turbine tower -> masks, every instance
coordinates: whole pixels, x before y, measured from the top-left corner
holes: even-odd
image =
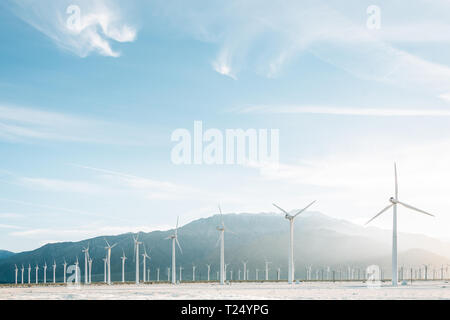
[[[122,263],[122,283],[126,282],[125,281],[125,261],[127,258],[125,255],[124,249],[123,251],[123,256],[121,257]]]
[[[406,208],[413,210],[426,215],[434,217],[434,215],[412,206],[402,202],[398,200],[398,186],[397,169],[396,164],[394,164],[395,192],[395,196],[389,199],[390,204],[382,210],[376,215],[366,223],[366,225],[382,214],[388,210],[392,207],[393,209],[393,229],[392,252],[392,285],[397,287],[398,281],[398,273],[397,250],[397,205],[399,204]]]
[[[108,274],[107,281],[108,285],[111,285],[111,252],[112,248],[113,248],[118,244],[116,243],[111,246],[105,238],[105,241],[107,245],[105,248],[106,251],[107,249],[107,256]]]
[[[196,267],[193,263],[192,268],[192,280],[195,281],[195,273]]]
[[[53,270],[53,282],[55,285],[56,281],[56,262],[54,259]]]
[[[43,268],[44,270],[44,284],[46,284],[46,279],[47,271],[47,267],[46,260]]]
[[[23,286],[24,282],[24,271],[25,269],[23,264],[22,263],[21,272],[21,283]]]
[[[272,263],[266,260],[265,261],[265,280],[268,281],[269,279],[269,264],[270,264]]]
[[[138,241],[139,235],[139,233],[136,237],[136,239],[133,235],[134,245],[134,257],[136,261],[136,284],[139,284],[139,275],[140,277],[139,270],[139,245],[143,243]]]
[[[171,267],[172,273],[172,284],[176,284],[176,245],[177,245],[179,249],[181,254],[182,254],[182,249],[178,240],[178,234],[177,236],[178,229],[179,217],[177,217],[177,220],[176,227],[173,234],[166,238],[167,239],[171,239],[172,241],[172,269]],[[180,280],[181,282],[181,277]]]
[[[89,252],[89,242],[87,248],[86,248],[83,247],[82,253],[83,251],[85,258],[85,284],[89,283],[88,282],[88,268]]]
[[[28,271],[28,284],[32,283],[31,282],[31,264],[29,264]]]
[[[89,277],[88,281],[90,285],[91,284],[92,276],[92,268],[93,258],[89,257],[89,262],[88,260],[89,266]]]
[[[224,234],[226,229],[224,224],[222,211],[220,205],[218,207],[219,209],[221,221],[221,225],[215,228],[220,232],[220,235],[217,243],[216,246],[218,245],[220,240],[220,267],[219,271],[220,283],[222,286],[225,282],[226,278],[226,268],[224,260]]]
[[[247,265],[248,261],[242,261],[243,265],[243,267],[244,279],[242,280],[248,280],[247,275]]]
[[[63,283],[66,283],[66,277],[67,263],[64,257],[63,270],[64,268],[63,273],[64,271],[63,276]]]
[[[105,257],[104,259],[103,257],[104,267],[104,283],[107,283],[107,257]]]
[[[17,286],[18,282],[18,268],[16,264],[15,266],[15,283]]]
[[[35,267],[36,275],[36,279],[35,280],[37,285],[38,283],[38,273],[39,267],[37,263]]]
[[[143,258],[143,281],[144,283],[150,279],[147,279],[146,276],[147,272],[146,263],[146,259],[149,259],[150,261],[150,256],[148,256],[146,251],[145,244],[144,245],[144,253],[142,254]]]
[[[294,235],[293,237],[294,229],[294,220],[299,214],[303,212],[307,209],[313,204],[316,202],[314,201],[307,206],[301,210],[299,211],[294,215],[289,214],[289,213],[280,207],[275,204],[273,204],[273,205],[285,214],[285,218],[289,220],[290,224],[290,239],[289,246],[288,267],[288,283],[291,284],[293,283],[294,275],[294,251],[293,247],[294,243]]]
[[[211,265],[209,264],[207,264],[207,281],[210,281],[210,269]]]

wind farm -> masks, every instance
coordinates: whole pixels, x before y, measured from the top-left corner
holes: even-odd
[[[76,299],[102,299],[106,297],[113,299],[126,299],[141,295],[148,298],[211,299],[274,299],[273,292],[277,292],[276,299],[327,299],[422,298],[448,298],[450,275],[450,245],[436,241],[424,245],[421,236],[412,234],[403,235],[408,241],[398,250],[398,231],[396,225],[397,204],[431,217],[432,214],[399,201],[397,169],[394,165],[394,197],[389,199],[390,204],[374,217],[368,223],[393,207],[394,219],[391,243],[387,240],[388,231],[353,225],[309,210],[316,201],[311,201],[304,209],[288,211],[275,204],[289,222],[288,226],[280,222],[279,213],[255,214],[224,214],[219,204],[217,214],[209,218],[196,221],[180,227],[178,218],[174,229],[163,232],[128,234],[108,237],[113,245],[104,237],[71,244],[71,250],[77,250],[84,259],[83,271],[79,266],[78,253],[71,259],[53,256],[52,282],[47,281],[47,257],[43,257],[42,265],[35,261],[35,274],[32,283],[31,262],[28,262],[28,284],[24,278],[25,254],[16,254],[4,261],[0,260],[0,275],[4,280],[0,287],[0,299],[18,295],[24,299],[43,298],[54,293],[63,299],[68,290],[81,289],[82,294],[70,295]],[[337,252],[327,251],[315,252],[314,247],[322,244],[324,239],[333,244],[327,246]],[[339,239],[351,228],[353,245]],[[23,289],[33,287],[37,297],[30,297]],[[160,278],[160,269],[167,269],[167,279]],[[122,255],[113,254],[116,246],[121,247]],[[391,259],[387,258],[386,251],[390,245],[392,249]],[[179,237],[186,243],[184,253],[181,247]],[[127,252],[133,252],[133,262],[127,258]],[[4,270],[8,260],[12,261],[6,274]],[[214,241],[213,228],[220,233]],[[353,250],[360,259],[356,260],[354,255],[347,252]],[[426,296],[423,290],[431,290],[431,296]],[[177,266],[176,259],[177,250],[180,254]],[[389,262],[392,272],[386,273]],[[378,242],[379,238],[385,241],[381,246]],[[99,263],[93,266],[94,256]],[[439,252],[430,252],[440,246]],[[347,258],[341,255],[346,250]],[[191,269],[182,266],[191,264]],[[294,228],[294,218],[298,222]],[[171,240],[168,247],[166,240]]]

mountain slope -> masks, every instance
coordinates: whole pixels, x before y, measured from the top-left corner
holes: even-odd
[[[312,264],[316,269],[325,266],[336,267],[346,265],[353,265],[363,268],[371,264],[378,264],[389,271],[391,245],[390,240],[390,232],[374,228],[365,228],[345,221],[332,218],[317,212],[308,212],[296,218],[294,228],[296,276],[302,278],[305,274],[305,267]],[[229,272],[234,269],[234,278],[237,278],[238,269],[242,269],[242,260],[248,260],[250,280],[255,278],[256,268],[260,270],[259,278],[263,278],[263,272],[265,259],[270,260],[270,277],[274,280],[276,268],[281,267],[281,276],[286,278],[287,268],[288,223],[280,214],[227,214],[222,217],[228,230],[233,231],[225,233],[225,257]],[[106,254],[104,236],[77,242],[66,242],[46,245],[33,251],[18,253],[0,261],[0,282],[13,282],[14,264],[27,267],[30,263],[33,269],[36,264],[43,265],[45,261],[50,266],[55,259],[57,265],[57,278],[62,279],[62,264],[65,258],[72,265],[78,256],[82,273],[84,275],[84,256],[81,250],[89,244],[91,256],[94,260],[92,273],[94,281],[103,281],[103,259]],[[219,261],[219,249],[216,245],[219,235],[216,228],[220,221],[218,215],[196,220],[179,229],[179,239],[184,253],[177,252],[177,277],[179,273],[179,265],[184,266],[183,279],[187,280],[192,278],[192,263],[197,265],[197,279],[206,279],[206,264],[211,264],[211,278],[215,280]],[[438,240],[420,235],[401,234],[399,245],[399,263],[405,257],[418,265],[426,263],[441,264],[448,263],[450,246]],[[152,280],[156,279],[156,268],[160,268],[160,280],[167,279],[167,269],[171,264],[171,242],[165,239],[174,231],[156,231],[148,233],[140,233],[140,238],[152,259],[147,264],[150,268]],[[107,237],[109,242],[118,244],[112,251],[111,267],[113,280],[118,281],[121,277],[121,256],[123,250],[128,258],[126,266],[126,279],[131,281],[135,278],[134,246],[131,233]],[[51,267],[49,267],[47,278],[51,278]],[[34,271],[31,279],[34,281]]]

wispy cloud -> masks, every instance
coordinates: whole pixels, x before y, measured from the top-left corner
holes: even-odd
[[[9,0],[10,7],[19,17],[32,26],[49,37],[60,47],[70,51],[81,57],[85,57],[94,52],[107,56],[116,57],[120,56],[120,52],[113,50],[112,46],[112,42],[131,42],[135,40],[137,35],[136,28],[125,21],[122,8],[126,3],[113,0],[100,0],[96,1],[82,0],[64,0],[60,1],[46,0],[35,1],[31,0]],[[76,6],[76,10],[70,10],[68,6]]]
[[[257,105],[253,106],[249,106],[233,109],[234,112],[241,113],[273,114],[313,114],[332,115],[355,116],[366,116],[389,117],[406,117],[429,116],[439,117],[443,116],[445,117],[450,116],[450,110],[438,109],[409,109],[389,108],[391,109],[383,108],[366,108],[362,107],[358,108],[338,107],[314,106],[297,106],[293,105],[289,106],[268,106]]]
[[[93,183],[83,181],[63,180],[59,179],[39,178],[35,178],[23,177],[19,179],[19,183],[41,190],[56,191],[60,192],[60,191],[73,193],[77,193],[98,194],[106,192],[106,188]]]
[[[83,142],[107,144],[141,145],[149,143],[144,134],[137,129],[125,126],[120,124],[68,114],[49,111],[44,111],[34,108],[28,108],[13,106],[8,106],[0,104],[0,139],[15,142],[26,142],[42,140],[46,140],[70,142]]]
[[[365,5],[358,1],[285,1],[281,4],[273,1],[255,0],[245,1],[232,0],[210,3],[205,7],[203,1],[192,1],[188,4],[182,1],[165,9],[168,18],[181,28],[201,40],[217,43],[219,50],[212,64],[215,71],[236,78],[242,69],[252,69],[269,77],[276,77],[283,68],[304,53],[312,54],[322,60],[359,78],[372,80],[430,93],[435,97],[447,93],[450,86],[450,68],[446,65],[409,51],[401,43],[428,44],[432,41],[436,45],[447,45],[449,37],[448,2],[437,1],[432,9],[427,1],[420,1],[413,6],[402,6],[400,11],[394,4],[386,3],[380,4],[382,12],[382,26],[380,30],[369,30],[366,25],[367,14]],[[406,18],[408,14],[420,17],[412,22]],[[166,2],[157,2],[161,7],[166,7]],[[436,14],[438,7],[442,7],[440,14]],[[434,13],[426,14],[430,9]]]
[[[88,166],[84,166],[75,164],[75,166],[85,169],[101,173],[103,178],[108,180],[109,183],[116,186],[137,192],[149,199],[166,200],[185,198],[189,198],[195,195],[205,194],[202,191],[195,188],[182,185],[171,182],[151,179],[114,171]]]

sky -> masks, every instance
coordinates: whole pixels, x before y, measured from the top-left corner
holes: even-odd
[[[442,0],[386,1],[234,1],[164,1],[10,0],[4,0],[0,8],[0,248],[15,251],[31,250],[49,242],[76,241],[95,236],[173,228],[178,215],[182,224],[218,213],[218,203],[226,213],[276,212],[272,202],[288,210],[299,209],[316,199],[312,210],[362,225],[387,205],[394,192],[394,161],[398,165],[399,200],[437,215],[433,218],[399,208],[399,231],[420,233],[448,239],[450,175],[450,2]],[[224,133],[230,129],[279,130],[279,163],[209,164],[176,164],[170,155],[177,142],[172,140],[173,131],[185,128],[194,135],[194,121],[201,121],[204,131],[211,129]],[[392,224],[392,212],[387,212],[370,225],[390,229]]]

